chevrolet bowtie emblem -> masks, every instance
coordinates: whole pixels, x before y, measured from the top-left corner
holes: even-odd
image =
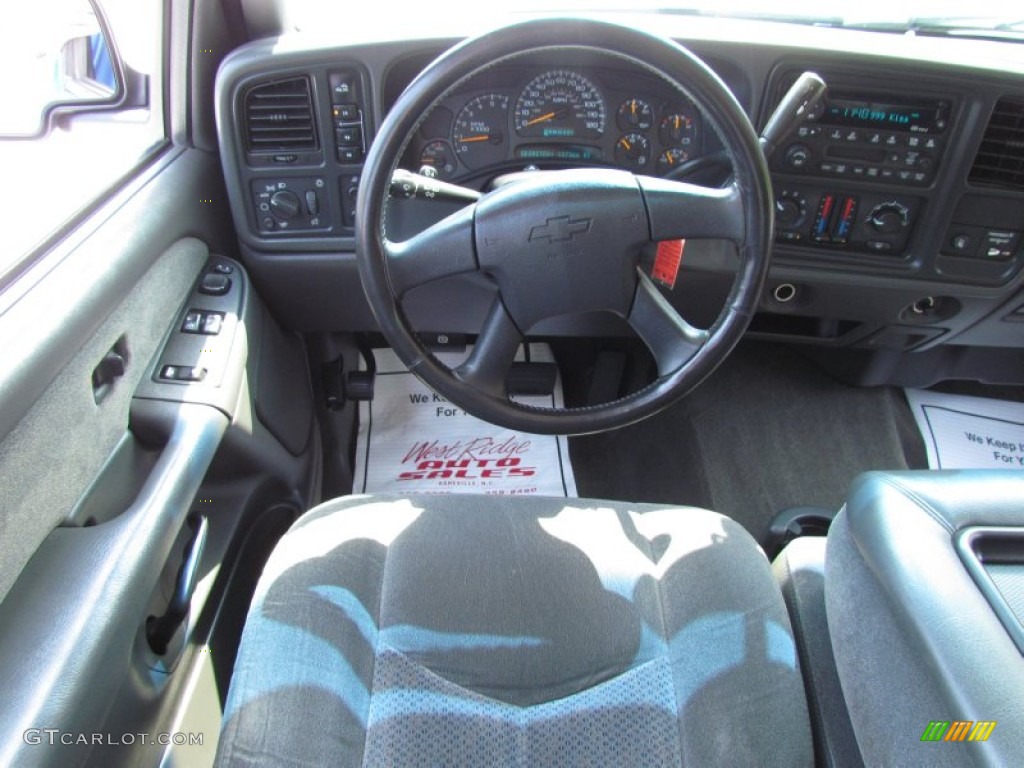
[[[552,243],[571,241],[577,234],[583,234],[590,230],[592,219],[588,218],[573,219],[568,216],[561,216],[547,219],[545,224],[533,227],[528,238],[530,242],[546,240]]]

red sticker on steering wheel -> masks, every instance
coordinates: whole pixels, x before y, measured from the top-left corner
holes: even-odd
[[[686,239],[659,241],[651,276],[654,281],[672,290],[676,282],[681,264]]]

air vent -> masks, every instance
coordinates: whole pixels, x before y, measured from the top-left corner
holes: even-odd
[[[1024,100],[1004,98],[997,101],[969,176],[970,181],[977,184],[1005,188],[1024,190]]]
[[[318,148],[309,80],[306,76],[253,87],[246,93],[245,107],[248,150],[253,151],[291,151],[314,150]]]

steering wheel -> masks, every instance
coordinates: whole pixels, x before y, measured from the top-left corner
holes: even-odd
[[[516,24],[464,41],[432,62],[401,95],[383,123],[367,157],[358,194],[357,259],[364,290],[380,328],[400,359],[427,385],[469,413],[507,428],[539,434],[582,434],[615,429],[654,414],[681,398],[714,370],[739,341],[754,312],[768,271],[773,224],[771,183],[765,159],[749,119],[726,86],[700,59],[672,41],[611,23],[578,19],[545,19]],[[687,95],[715,127],[733,166],[733,181],[722,190],[606,169],[573,169],[544,173],[500,187],[404,242],[389,241],[386,216],[392,176],[408,142],[435,105],[471,78],[493,67],[535,52],[589,49],[639,66]],[[657,379],[643,389],[604,404],[576,408],[544,409],[513,402],[506,393],[505,380],[525,332],[542,319],[566,314],[604,310],[623,317],[649,349],[657,365]],[[729,239],[739,250],[740,267],[721,313],[708,331],[692,327],[679,315],[639,266],[644,244],[683,238]],[[465,362],[452,370],[435,358],[418,338],[402,309],[401,297],[413,288],[444,276],[480,272],[498,288],[474,348]]]

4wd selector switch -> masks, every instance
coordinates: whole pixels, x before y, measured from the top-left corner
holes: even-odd
[[[300,211],[301,207],[301,203],[297,195],[289,190],[279,190],[272,195],[269,201],[269,206],[274,215],[282,219],[288,220],[294,218]]]

